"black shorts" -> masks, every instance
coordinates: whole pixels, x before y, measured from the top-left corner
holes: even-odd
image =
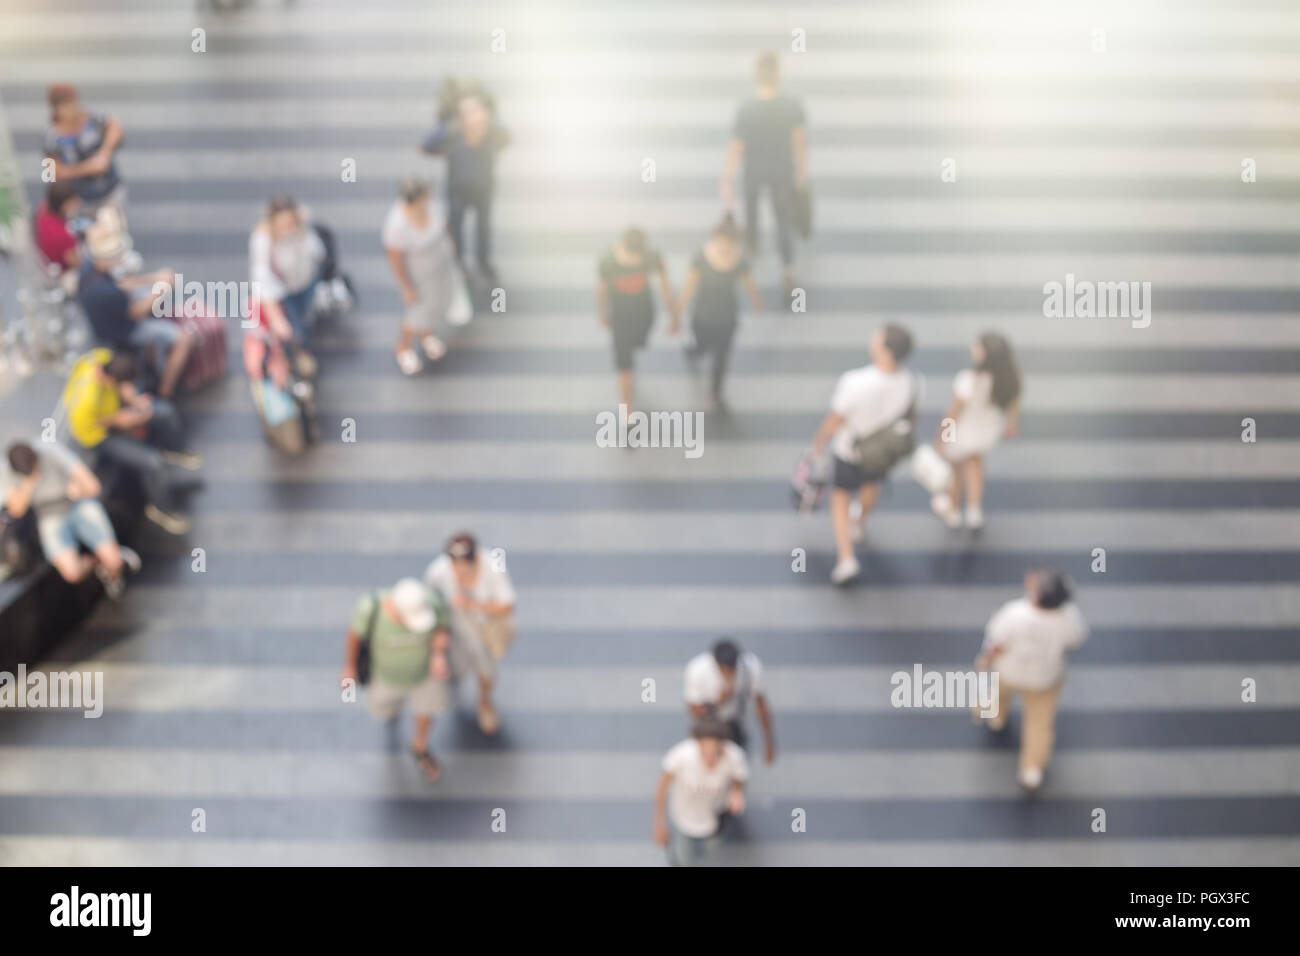
[[[833,487],[852,492],[859,490],[865,484],[879,483],[885,475],[867,473],[856,464],[844,461],[836,455],[832,455],[833,463],[833,474],[832,481]]]
[[[616,368],[620,371],[627,371],[633,369],[635,352],[645,346],[653,323],[653,312],[648,314],[628,316],[614,315],[611,320],[613,344]]]

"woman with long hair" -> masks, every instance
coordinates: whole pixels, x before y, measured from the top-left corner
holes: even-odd
[[[995,447],[1003,436],[1010,438],[1018,433],[1021,377],[1009,343],[1001,334],[990,332],[981,335],[971,346],[972,366],[958,373],[953,382],[953,397],[938,430],[934,447],[953,465],[953,477],[948,489],[935,494],[931,501],[932,510],[951,528],[967,527],[975,531],[983,526],[984,456]],[[963,493],[965,498],[965,511],[960,510]]]
[[[597,310],[600,323],[611,330],[617,371],[620,402],[631,410],[634,402],[634,353],[644,346],[654,322],[656,306],[651,286],[652,280],[657,281],[663,305],[670,316],[670,335],[678,332],[679,318],[663,258],[650,244],[645,232],[638,227],[628,227],[600,259],[598,265]]]
[[[693,341],[684,349],[688,363],[693,364],[704,353],[712,353],[711,391],[717,411],[725,411],[723,385],[739,316],[738,286],[744,286],[755,312],[763,309],[761,296],[742,248],[741,233],[732,215],[728,212],[714,228],[710,237],[693,259],[682,291],[680,307],[683,311],[691,304]]]

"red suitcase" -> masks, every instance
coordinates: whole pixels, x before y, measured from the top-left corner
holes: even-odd
[[[227,344],[225,319],[206,313],[201,303],[187,302],[183,314],[175,319],[194,337],[194,344],[182,380],[182,386],[188,392],[209,384],[223,376],[227,367]]]

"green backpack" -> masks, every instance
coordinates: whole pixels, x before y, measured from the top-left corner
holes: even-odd
[[[918,389],[914,375],[912,381],[913,397],[908,409],[900,418],[873,432],[855,439],[853,446],[856,464],[865,474],[884,477],[901,461],[913,453],[915,446],[915,422]]]

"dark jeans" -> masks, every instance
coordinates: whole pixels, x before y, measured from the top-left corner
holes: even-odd
[[[492,185],[469,188],[453,185],[449,188],[449,230],[453,240],[458,261],[464,262],[465,247],[463,234],[465,214],[471,207],[475,212],[475,255],[480,269],[491,267],[492,257],[491,224]]]
[[[747,248],[753,252],[758,251],[759,199],[765,187],[770,197],[775,218],[781,262],[785,266],[790,266],[794,260],[793,238],[795,207],[795,187],[792,179],[780,180],[747,176],[744,182],[745,240]]]
[[[147,500],[165,511],[174,507],[175,493],[180,482],[173,467],[162,458],[162,451],[178,451],[182,449],[183,432],[179,417],[174,407],[167,401],[154,399],[153,405],[154,413],[148,425],[145,441],[125,432],[112,430],[94,450],[97,470],[105,465],[116,466],[134,472],[142,483]]]
[[[734,322],[729,325],[717,327],[709,325],[698,325],[694,326],[695,342],[686,352],[693,358],[709,352],[712,356],[712,363],[710,380],[712,393],[716,398],[721,396],[726,373],[729,365],[733,340],[737,326]]]
[[[294,337],[297,343],[306,346],[310,332],[309,319],[316,290],[321,278],[317,274],[304,289],[285,296],[279,303],[293,331]]]

